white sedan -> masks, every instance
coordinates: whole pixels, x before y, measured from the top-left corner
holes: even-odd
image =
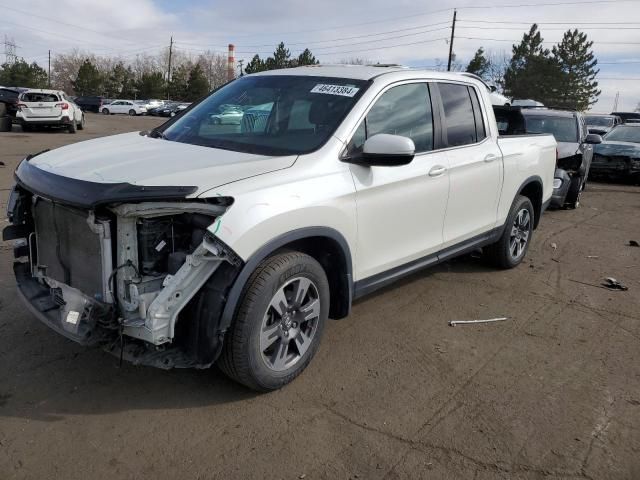
[[[20,94],[17,107],[16,120],[21,126],[23,131],[27,131],[36,126],[59,126],[66,127],[70,133],[74,133],[78,130],[84,129],[85,123],[84,113],[63,91],[39,89],[29,89]]]
[[[146,114],[147,110],[145,106],[134,102],[129,100],[116,100],[111,103],[107,105],[103,105],[101,112],[106,115],[113,114],[127,114],[131,116]]]

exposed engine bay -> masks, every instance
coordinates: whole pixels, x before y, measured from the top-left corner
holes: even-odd
[[[17,186],[9,204],[12,227],[5,231],[5,239],[19,239],[15,254],[20,261],[14,264],[21,292],[55,330],[82,344],[99,345],[133,362],[163,367],[206,367],[213,363],[222,344],[222,332],[216,331],[216,322],[211,316],[220,314],[224,297],[242,262],[206,230],[216,223],[231,203],[231,199],[219,198],[214,201],[154,201],[101,206],[94,209],[83,209],[49,200]]]

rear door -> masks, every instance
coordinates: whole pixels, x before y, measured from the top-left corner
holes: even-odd
[[[21,110],[23,118],[41,119],[50,118],[59,118],[62,113],[62,103],[57,95],[53,93],[26,92],[21,95]]]
[[[496,226],[498,201],[500,197],[503,173],[501,152],[497,144],[489,135],[488,118],[480,106],[480,97],[475,87],[462,83],[439,83],[437,87],[441,104],[443,133],[449,167],[450,192],[443,232],[444,247],[451,246],[488,231]]]
[[[112,103],[108,106],[108,108],[111,113],[122,113],[123,107],[123,102],[121,101],[117,101]]]

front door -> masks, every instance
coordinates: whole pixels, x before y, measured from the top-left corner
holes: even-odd
[[[406,136],[413,140],[416,148],[415,158],[408,165],[388,167],[350,165],[356,190],[358,240],[355,279],[360,280],[390,270],[438,251],[443,244],[442,230],[449,189],[448,162],[446,152],[434,151],[434,126],[430,91],[427,83],[408,83],[391,87],[379,96],[349,143],[348,154],[357,155],[367,138],[382,133]]]

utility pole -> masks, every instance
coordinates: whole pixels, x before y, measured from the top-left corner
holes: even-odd
[[[241,59],[242,60],[238,60],[239,76],[243,76],[243,62],[245,62]]]
[[[172,58],[172,54],[173,38],[171,35],[169,53],[168,64],[167,85],[167,100],[171,99],[170,98],[170,88],[171,74]]]
[[[51,50],[49,50],[48,53],[48,87],[51,88]]]
[[[449,47],[449,53],[447,71],[451,71],[451,66],[453,54],[453,47],[455,31],[456,19],[457,12],[454,8],[454,11],[452,25],[451,37]]]

